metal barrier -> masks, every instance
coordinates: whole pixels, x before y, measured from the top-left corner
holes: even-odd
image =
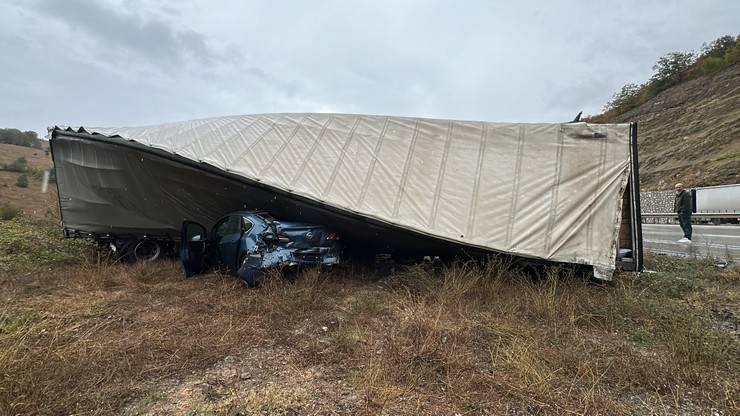
[[[692,213],[692,218],[710,218],[708,219],[717,218],[721,218],[740,219],[740,213]],[[641,216],[651,218],[677,218],[677,213],[642,213]]]
[[[692,213],[692,222],[697,224],[712,223],[717,225],[728,224],[735,224],[740,223],[740,213]],[[643,224],[677,224],[677,213],[642,213],[641,215]]]

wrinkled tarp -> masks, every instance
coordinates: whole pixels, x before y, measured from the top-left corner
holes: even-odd
[[[411,231],[469,246],[555,261],[614,268],[616,253],[615,243],[620,225],[622,199],[629,174],[629,124],[596,125],[584,123],[520,124],[341,114],[265,114],[215,118],[152,126],[124,128],[81,127],[70,130],[102,136],[108,141],[128,141],[213,167],[273,189]],[[50,128],[65,225],[75,216],[65,215],[65,200],[82,218],[84,206],[70,205],[80,192],[93,193],[84,198],[94,204],[97,197],[119,208],[119,215],[134,228],[146,228],[144,218],[126,218],[126,208],[115,202],[116,195],[76,184],[76,179],[65,180],[59,165],[95,165],[101,162],[83,139],[63,150],[54,144],[54,138],[64,136],[65,128]],[[144,187],[150,187],[152,196],[168,192],[167,181],[178,181],[178,174],[159,170]],[[203,192],[209,192],[209,180],[204,177],[200,184],[194,184],[188,195],[173,195],[184,204],[203,204]],[[239,196],[226,189],[215,189],[226,198],[233,197],[234,209],[239,209]],[[135,169],[135,159],[126,163],[106,162],[124,169]],[[103,217],[91,219],[90,224],[111,222]],[[109,152],[107,158],[116,158],[116,152]]]

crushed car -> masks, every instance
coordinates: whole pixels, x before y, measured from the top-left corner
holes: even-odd
[[[297,222],[278,221],[265,212],[249,211],[237,211],[223,217],[215,223],[210,232],[199,223],[187,220],[182,223],[180,254],[180,261],[186,277],[196,276],[213,268],[223,269],[229,273],[239,277],[251,286],[259,285],[263,280],[267,271],[273,268],[295,268],[305,266],[332,266],[339,263],[341,255],[341,248],[338,234],[324,226]]]

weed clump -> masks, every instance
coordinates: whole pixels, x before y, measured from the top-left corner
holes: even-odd
[[[0,220],[10,220],[16,217],[22,213],[22,209],[14,205],[9,203],[4,204],[0,205]]]
[[[26,188],[29,186],[29,182],[28,178],[26,174],[23,174],[19,175],[16,181],[15,186],[22,188]]]
[[[58,225],[47,222],[36,222],[18,215],[11,215],[14,207],[6,209],[12,219],[0,222],[0,271],[7,271],[31,270],[47,266],[65,264],[83,264],[93,257],[93,244],[86,240],[64,239]]]
[[[23,157],[19,157],[14,161],[10,163],[6,164],[0,164],[0,170],[3,170],[15,172],[24,172],[28,171],[28,161]]]

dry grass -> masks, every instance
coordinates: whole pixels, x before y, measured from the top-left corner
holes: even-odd
[[[332,271],[308,270],[296,276],[273,275],[262,289],[247,289],[235,278],[216,274],[184,281],[176,262],[127,266],[94,261],[0,273],[0,414],[388,414],[708,414],[712,408],[726,415],[738,413],[740,354],[737,327],[740,272],[715,270],[709,263],[653,258],[651,266],[659,273],[619,277],[612,285],[594,285],[560,269],[551,269],[545,279],[534,280],[517,274],[494,262],[486,265],[454,264],[437,273],[420,265],[379,280],[371,272],[350,266]]]
[[[56,201],[56,188],[54,184],[50,184],[49,188],[47,193],[41,193],[42,187],[41,181],[29,176],[29,186],[25,188],[17,187],[16,182],[21,173],[17,172],[0,171],[0,205],[5,204],[10,204],[23,208],[23,212],[28,216],[37,220],[43,219],[47,212],[50,199]]]
[[[51,167],[52,163],[50,155],[45,152],[48,150],[48,142],[44,142],[45,149],[38,149],[27,147],[8,144],[0,143],[0,164],[8,164],[23,156],[27,160],[29,167],[40,169],[47,169]]]

